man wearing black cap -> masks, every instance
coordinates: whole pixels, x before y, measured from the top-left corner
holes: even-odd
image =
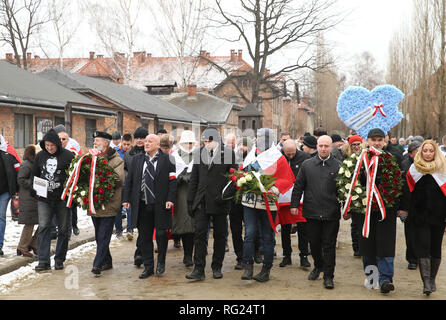
[[[403,159],[403,152],[398,148],[392,145],[391,141],[390,140],[391,135],[389,131],[384,137],[385,145],[382,149],[387,152],[395,156],[399,167],[401,167]]]
[[[302,151],[308,154],[312,157],[316,156],[317,154],[316,147],[317,149],[317,140],[314,136],[308,135],[310,136],[304,136],[303,138]]]
[[[46,180],[47,186],[47,196],[38,196],[38,210],[39,222],[38,245],[38,257],[39,263],[35,270],[42,271],[51,269],[50,263],[51,229],[53,216],[57,215],[58,233],[55,258],[55,269],[59,270],[63,269],[63,264],[65,260],[68,247],[68,226],[70,214],[65,202],[61,200],[64,184],[67,177],[66,171],[69,167],[74,156],[73,153],[63,148],[58,135],[54,129],[50,129],[39,144],[43,150],[36,155],[33,167],[33,181],[35,177]]]
[[[359,242],[360,253],[363,258],[363,265],[367,278],[365,284],[367,288],[371,288],[372,284],[369,282],[371,278],[380,282],[381,293],[388,293],[394,290],[393,278],[394,272],[395,242],[396,244],[396,220],[397,214],[395,208],[390,208],[386,207],[386,217],[383,221],[379,211],[371,211],[370,215],[369,238],[360,237]],[[377,128],[370,131],[367,138],[368,145],[376,149],[384,155],[385,139],[385,134],[382,130]],[[360,225],[363,226],[365,219],[365,215],[361,215]],[[365,175],[361,179],[361,184],[365,186],[366,182]],[[376,285],[375,281],[372,285]],[[375,185],[379,188],[379,185]]]
[[[343,146],[344,142],[341,136],[337,134],[333,134],[331,137],[333,142],[333,146],[332,155],[337,159],[342,162],[345,158],[343,152],[342,154],[341,147]]]
[[[122,187],[125,179],[124,168],[124,162],[121,158],[116,150],[110,146],[111,144],[112,136],[105,132],[96,131],[93,136],[94,140],[94,148],[99,152],[99,156],[103,157],[108,161],[108,165],[112,167],[114,176],[117,178],[113,197],[110,201],[99,209],[96,209],[96,214],[91,214],[88,210],[87,214],[92,217],[95,230],[95,237],[97,245],[97,250],[93,265],[92,273],[99,277],[102,271],[112,269],[112,257],[110,253],[109,246],[112,234],[116,214],[121,208],[121,199]]]
[[[130,169],[132,158],[138,154],[145,153],[144,148],[144,144],[145,140],[148,135],[148,131],[145,127],[140,127],[135,130],[134,135],[134,143],[135,143],[134,147],[125,153],[124,160],[124,168],[126,177]],[[136,249],[134,255],[134,265],[139,267],[143,264],[143,260],[142,255],[140,248],[140,237],[138,236],[136,245]],[[131,211],[131,207],[129,210]]]
[[[214,127],[207,127],[204,131],[201,138],[204,145],[194,156],[194,162],[189,187],[187,200],[188,204],[188,212],[190,216],[195,218],[194,251],[194,268],[192,273],[186,275],[186,279],[199,280],[205,280],[206,253],[207,249],[206,243],[206,238],[209,222],[212,216],[213,226],[214,250],[211,264],[214,279],[219,279],[223,277],[221,270],[225,254],[225,238],[226,216],[229,211],[230,201],[224,201],[222,197],[222,192],[228,181],[224,175],[229,173],[231,168],[237,169],[235,161],[235,154],[233,150],[224,146],[219,131]]]
[[[410,241],[412,232],[409,224],[405,223],[408,214],[401,214],[401,212],[398,212],[398,216],[404,224],[405,237],[406,243],[406,259],[408,263],[408,269],[412,270],[416,270],[418,265],[417,258],[416,258],[412,244],[412,241]],[[406,175],[414,161],[415,156],[422,144],[421,142],[415,140],[409,144],[408,149],[408,157],[402,161],[402,166],[403,176],[407,176]],[[403,193],[403,197],[411,193],[409,192]],[[404,186],[407,187],[407,185]]]

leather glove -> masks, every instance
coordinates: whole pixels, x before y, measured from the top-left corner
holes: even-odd
[[[188,206],[188,215],[192,218],[194,218],[194,212],[192,203],[188,203],[187,208]]]

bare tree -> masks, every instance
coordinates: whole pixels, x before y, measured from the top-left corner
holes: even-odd
[[[49,20],[41,10],[42,0],[0,0],[0,41],[10,45],[16,58],[16,62],[17,66],[27,69],[28,65],[27,57],[27,53],[33,37],[38,33],[40,28]]]
[[[135,48],[136,39],[140,31],[137,26],[141,9],[144,0],[115,0],[106,2],[99,1],[83,3],[89,15],[89,23],[95,31],[102,45],[106,51],[112,58],[115,66],[119,71],[123,77],[124,83],[127,83],[131,77],[130,63],[133,52]],[[123,50],[124,54],[117,54]]]
[[[361,86],[370,90],[374,89],[378,85],[383,84],[383,71],[379,69],[373,56],[370,52],[365,51],[355,57],[355,59],[352,70],[350,82],[352,84],[350,85]]]
[[[208,0],[171,0],[169,1],[157,0],[149,3],[151,11],[156,27],[155,34],[165,54],[168,56],[177,58],[177,66],[176,70],[182,81],[181,87],[186,87],[189,83],[194,73],[199,62],[199,58],[190,58],[198,55],[204,44],[209,23],[209,20],[205,19],[205,12],[209,7]]]
[[[246,75],[249,79],[250,87],[249,94],[245,93],[231,76],[232,71],[220,65],[214,64],[216,68],[225,74],[237,90],[241,98],[247,103],[258,104],[261,99],[260,91],[272,89],[280,76],[305,68],[316,69],[316,62],[310,51],[319,32],[331,29],[343,19],[334,10],[336,0],[313,0],[304,2],[295,0],[241,0],[237,6],[233,1],[215,0],[216,8],[211,18],[214,27],[228,34],[237,34],[232,38],[225,36],[220,38],[231,43],[241,41],[247,49],[249,56],[253,62],[253,70]],[[298,53],[296,59],[279,67],[273,72],[268,72],[268,64],[273,56],[288,49],[295,49]]]

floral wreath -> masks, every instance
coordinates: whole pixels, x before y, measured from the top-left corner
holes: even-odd
[[[77,181],[72,181],[75,183],[73,191],[70,195],[66,206],[71,207],[72,203],[70,202],[74,201],[85,210],[89,209],[89,195],[91,190],[90,185],[93,189],[92,198],[95,210],[105,210],[105,205],[111,200],[114,195],[117,178],[114,173],[114,169],[110,166],[107,159],[101,156],[93,156],[91,153],[83,156],[77,156],[73,159],[67,172],[68,176],[70,177],[65,183],[64,187],[68,190],[71,186],[69,185],[71,177],[77,177]],[[94,174],[94,179],[92,179],[92,169]],[[94,182],[94,186],[92,185],[92,181]]]
[[[351,191],[351,201],[348,208],[353,211],[366,214],[367,196],[366,188],[361,184],[360,179],[357,179],[353,190],[352,187],[355,176],[364,172],[364,167],[362,166],[361,170],[358,174],[359,161],[361,156],[360,154],[354,153],[342,163],[337,176],[338,197],[338,201],[345,205],[349,200],[349,194]],[[385,207],[391,208],[395,206],[398,198],[402,193],[403,180],[401,179],[402,173],[399,168],[395,157],[387,152],[383,152],[378,158],[378,162],[377,175],[375,184],[377,186]],[[374,211],[379,209],[376,199],[372,200],[372,208]],[[366,155],[370,160],[374,154],[370,149],[366,149]]]

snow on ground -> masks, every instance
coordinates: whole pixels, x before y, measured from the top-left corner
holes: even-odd
[[[7,218],[3,249],[6,258],[9,256],[15,256],[18,243],[19,243],[23,226],[18,224],[18,222],[12,220],[10,208],[10,203],[7,210]],[[78,208],[78,227],[81,233],[83,229],[86,229],[93,226],[92,220],[83,209]],[[34,229],[35,231],[37,228],[37,224]],[[73,234],[72,237],[76,237]]]

